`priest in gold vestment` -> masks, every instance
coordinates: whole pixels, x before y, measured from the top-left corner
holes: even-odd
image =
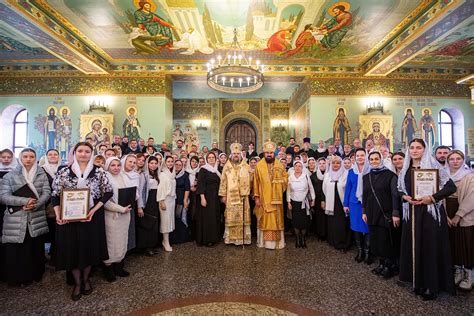
[[[249,204],[250,184],[250,176],[249,167],[245,159],[242,159],[242,145],[237,143],[231,144],[231,154],[222,171],[221,180],[219,190],[219,195],[226,206],[225,211],[225,223],[224,240],[226,244],[233,244],[238,245],[247,244],[251,244],[251,217]]]
[[[254,194],[256,207],[255,208],[255,214],[257,218],[257,246],[269,249],[281,249],[285,247],[284,234],[284,227],[283,192],[287,189],[288,177],[285,168],[278,160],[275,160],[275,151],[276,147],[275,143],[269,141],[264,144],[264,158],[257,164],[253,184]]]

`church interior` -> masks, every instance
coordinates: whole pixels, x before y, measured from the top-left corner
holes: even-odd
[[[154,138],[156,144],[166,143],[172,149],[180,138],[186,148],[216,145],[228,154],[231,144],[239,141],[245,148],[253,142],[258,153],[267,140],[287,145],[291,136],[301,146],[304,138],[310,138],[312,148],[316,150],[319,140],[331,145],[337,137],[347,145],[359,138],[363,144],[372,139],[376,148],[385,145],[391,152],[404,151],[413,138],[422,138],[432,152],[439,145],[463,151],[468,166],[474,166],[474,3],[470,0],[41,0],[0,0],[0,149],[9,148],[17,155],[26,147],[33,148],[40,158],[51,148],[57,148],[63,162],[76,143],[90,136],[96,148],[116,135],[125,136],[130,120],[134,125],[133,138]],[[299,314],[303,315],[369,313],[382,314],[470,314],[474,309],[473,294],[442,295],[435,301],[425,302],[398,285],[395,279],[384,280],[372,274],[367,266],[354,263],[351,251],[341,253],[309,236],[307,250],[294,249],[289,234],[288,248],[268,252],[253,245],[242,247],[219,244],[212,248],[196,247],[192,242],[175,246],[172,253],[161,253],[153,257],[131,256],[127,262],[131,277],[109,284],[98,276],[94,282],[94,294],[77,302],[71,302],[63,273],[48,269],[42,281],[25,289],[11,288],[0,282],[0,309],[5,314],[46,313],[165,314]]]

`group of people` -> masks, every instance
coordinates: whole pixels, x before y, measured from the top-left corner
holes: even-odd
[[[426,300],[434,299],[441,290],[453,294],[457,288],[470,291],[474,256],[474,173],[466,166],[463,152],[442,146],[437,148],[433,158],[422,139],[413,139],[405,152],[390,153],[387,147],[376,148],[368,141],[362,149],[360,140],[342,146],[338,138],[328,146],[321,140],[314,151],[309,138],[305,138],[301,147],[291,137],[288,147],[268,141],[263,144],[263,151],[258,155],[252,142],[246,150],[240,143],[231,144],[229,156],[222,152],[214,142],[211,147],[183,149],[183,141],[178,140],[173,151],[164,143],[157,149],[152,137],[146,142],[116,135],[111,143],[94,148],[89,140],[77,143],[70,153],[67,161],[62,165],[58,150],[50,149],[40,160],[33,149],[24,148],[16,159],[10,149],[4,149],[0,154],[0,206],[3,214],[0,277],[11,285],[22,285],[41,280],[45,267],[45,243],[49,243],[50,264],[58,270],[67,270],[67,282],[73,286],[71,297],[75,301],[93,292],[90,277],[92,267],[100,267],[106,280],[112,282],[118,277],[128,277],[123,260],[131,253],[153,256],[161,250],[171,253],[173,244],[194,241],[200,246],[211,247],[223,240],[225,244],[249,245],[255,235],[257,248],[280,249],[285,247],[285,234],[294,234],[296,248],[307,248],[307,236],[313,234],[336,249],[346,252],[355,244],[356,250],[355,261],[371,264],[376,257],[380,262],[371,272],[387,279],[399,274],[400,285],[412,285],[416,293]],[[62,217],[61,195],[64,189],[88,189],[90,196],[88,218],[80,221],[68,221]],[[438,169],[440,182],[438,193],[415,200],[413,196],[412,169]]]

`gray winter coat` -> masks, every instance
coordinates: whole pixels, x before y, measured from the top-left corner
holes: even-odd
[[[51,191],[47,176],[45,172],[42,168],[38,167],[33,183],[39,195],[37,202],[37,208],[32,211],[27,211],[21,210],[14,213],[10,214],[7,207],[4,214],[3,230],[2,243],[23,243],[27,227],[31,237],[37,237],[48,232],[48,228],[45,210],[45,203],[50,199]],[[0,201],[7,206],[25,206],[30,198],[15,196],[12,193],[19,189],[27,183],[22,173],[21,164],[16,169],[8,173],[0,181]]]

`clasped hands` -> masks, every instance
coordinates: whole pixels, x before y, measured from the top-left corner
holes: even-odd
[[[428,205],[433,203],[433,200],[431,196],[425,196],[419,199],[414,200],[411,196],[405,195],[403,195],[402,198],[407,202],[412,205]]]

